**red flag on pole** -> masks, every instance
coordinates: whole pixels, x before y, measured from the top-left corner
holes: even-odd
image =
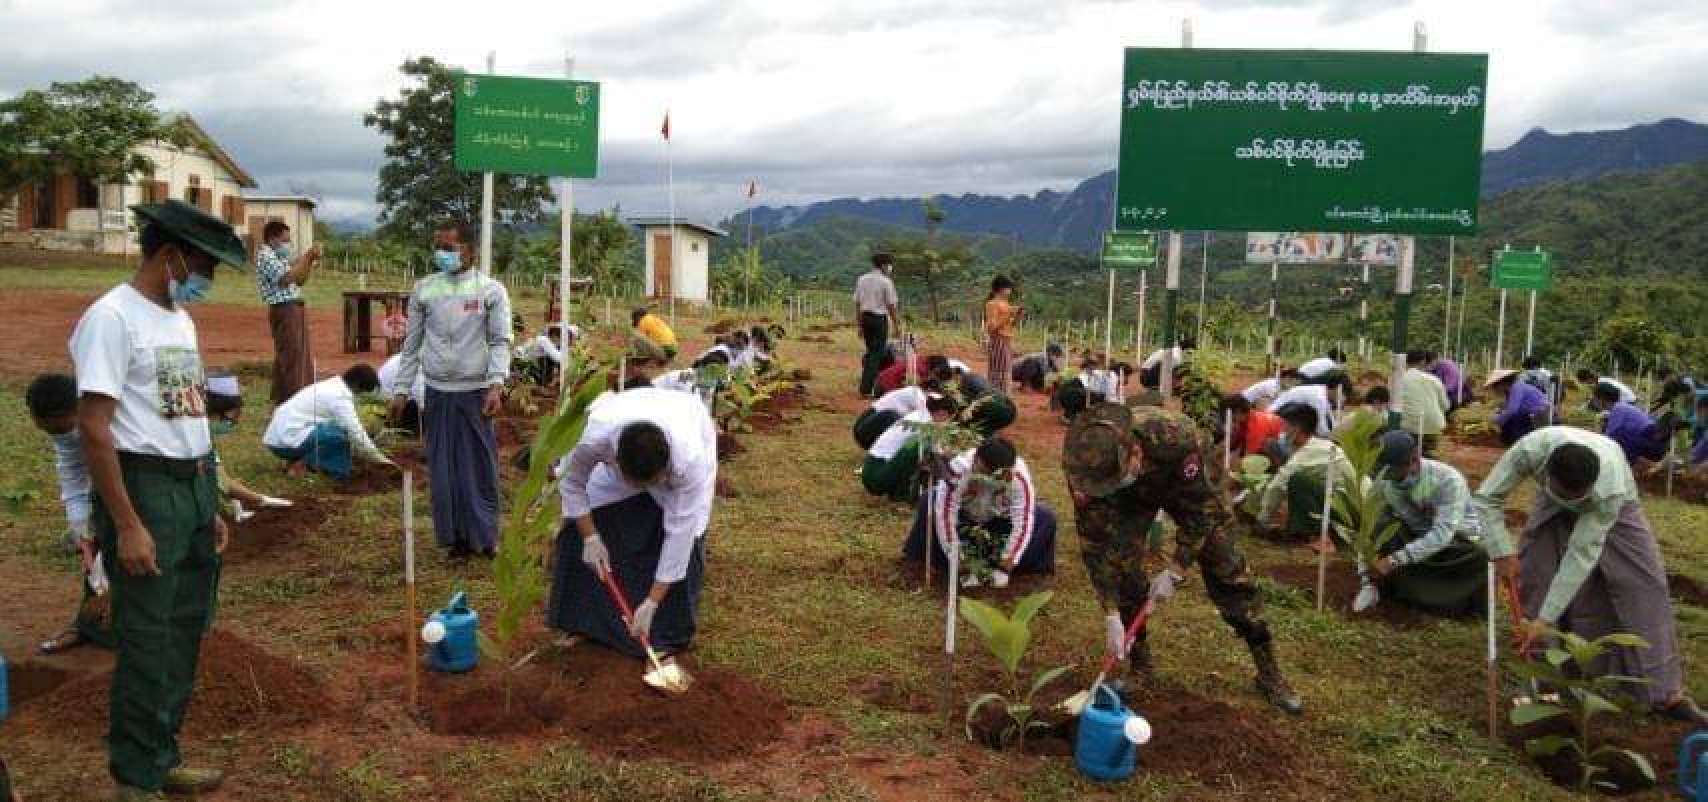
[[[757,196],[757,182],[751,179],[747,187],[746,197],[751,199]]]
[[[669,110],[665,114],[661,131],[663,139],[667,141],[670,139],[670,121]]]

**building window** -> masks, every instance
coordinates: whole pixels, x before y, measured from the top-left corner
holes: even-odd
[[[96,183],[86,178],[78,177],[76,186],[77,190],[76,203],[76,208],[85,209],[97,208],[100,206],[99,189]]]
[[[692,242],[690,245],[691,252],[696,253],[699,251],[699,242]]]

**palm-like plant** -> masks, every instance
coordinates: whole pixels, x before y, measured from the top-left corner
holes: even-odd
[[[1568,716],[1572,734],[1549,734],[1528,739],[1525,744],[1527,753],[1538,758],[1568,752],[1579,762],[1578,790],[1583,793],[1593,788],[1616,790],[1613,784],[1597,778],[1606,771],[1605,760],[1623,758],[1635,767],[1651,785],[1655,780],[1654,769],[1645,756],[1630,750],[1601,743],[1594,725],[1600,716],[1626,716],[1632,713],[1622,702],[1621,690],[1649,682],[1646,678],[1612,675],[1591,676],[1588,668],[1607,651],[1615,647],[1646,648],[1650,645],[1636,634],[1614,633],[1590,641],[1574,634],[1555,630],[1550,633],[1561,645],[1544,650],[1541,660],[1523,660],[1509,663],[1509,668],[1521,678],[1538,683],[1556,692],[1557,697],[1527,700],[1510,711],[1509,718],[1514,726],[1523,727]]]
[[[1380,471],[1376,466],[1381,449],[1378,439],[1385,425],[1379,414],[1360,411],[1336,429],[1334,438],[1356,472],[1354,476],[1336,478],[1332,501],[1335,532],[1349,547],[1360,565],[1369,566],[1381,557],[1381,549],[1397,534],[1400,524],[1386,514],[1386,503],[1378,482]]]
[[[1070,666],[1060,666],[1039,672],[1023,695],[1020,691],[1019,668],[1031,641],[1030,622],[1054,594],[1045,591],[1024,597],[1017,602],[1011,615],[1007,615],[993,606],[975,599],[963,598],[959,601],[959,614],[979,632],[985,645],[1003,669],[1007,684],[1007,693],[987,692],[974,699],[967,709],[965,720],[966,733],[969,740],[975,740],[971,725],[978,713],[987,705],[998,704],[1009,719],[997,737],[999,747],[1016,742],[1022,749],[1031,730],[1045,727],[1044,722],[1036,720],[1033,699],[1039,691],[1066,673]]]

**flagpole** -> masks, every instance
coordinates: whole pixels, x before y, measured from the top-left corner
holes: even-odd
[[[748,252],[747,258],[756,260],[752,251],[753,247],[753,227],[754,203],[757,192],[756,179],[750,179],[747,195],[747,224],[746,245]],[[751,309],[751,282],[758,277],[754,275],[745,275],[746,271],[744,268],[743,285],[744,306]]]
[[[676,298],[677,294],[676,279],[679,255],[677,217],[673,178],[673,155],[669,130],[669,111],[667,107],[664,129],[667,158],[667,186],[670,220],[670,258],[671,264],[668,278],[669,288],[669,309],[670,323],[673,328],[677,325],[676,310]]]

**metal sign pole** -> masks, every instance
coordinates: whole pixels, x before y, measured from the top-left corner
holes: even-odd
[[[482,173],[481,221],[479,249],[479,272],[484,275],[491,275],[492,234],[494,211],[494,173],[487,171]],[[489,51],[486,62],[487,74],[495,73],[495,51]]]
[[[1532,289],[1529,294],[1529,306],[1527,318],[1526,342],[1523,356],[1527,359],[1532,355],[1536,312],[1538,293]]]
[[[1504,325],[1506,314],[1508,290],[1501,288],[1499,298],[1499,309],[1497,317],[1497,337],[1491,364],[1491,370],[1500,370],[1503,360],[1504,338]]]

